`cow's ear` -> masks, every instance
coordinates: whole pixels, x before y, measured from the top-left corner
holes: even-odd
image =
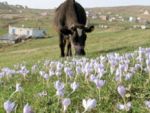
[[[86,33],[91,32],[94,30],[94,26],[92,25],[90,26],[85,28],[85,32],[88,32]]]
[[[72,30],[65,28],[63,28],[59,31],[65,35],[69,35],[72,34]]]

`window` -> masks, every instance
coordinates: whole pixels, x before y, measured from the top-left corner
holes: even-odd
[[[30,35],[30,31],[27,31],[27,35]]]
[[[16,32],[16,30],[14,29],[12,29],[12,34],[15,34]]]

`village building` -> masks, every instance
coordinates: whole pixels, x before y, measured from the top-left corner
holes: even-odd
[[[107,12],[108,15],[111,15],[113,13],[111,12]]]
[[[148,10],[145,10],[144,13],[144,15],[149,15],[150,14]]]
[[[44,16],[48,16],[48,12],[43,12],[39,15]]]
[[[21,10],[19,10],[19,13],[22,14],[24,12]]]
[[[38,38],[45,37],[46,31],[42,29],[38,28],[31,28],[17,27],[9,26],[9,34],[14,35],[20,36],[23,35],[27,36],[32,37]]]
[[[141,17],[137,17],[137,20],[138,22],[141,21]]]
[[[101,15],[103,13],[99,12],[98,11],[98,15]]]
[[[25,28],[22,26],[23,27],[19,27],[9,26],[8,34],[6,34],[2,36],[0,36],[0,41],[8,43],[16,43],[26,40],[30,38],[42,38],[46,36],[46,30],[39,28]]]
[[[138,20],[134,17],[129,17],[129,22],[136,22]]]
[[[141,25],[141,29],[144,30],[148,28],[144,25]]]
[[[105,15],[102,15],[98,17],[100,18],[100,19],[105,21],[109,19],[109,16]]]
[[[10,13],[12,13],[12,10],[7,11]]]
[[[143,24],[147,24],[148,21],[146,19],[140,18],[141,19],[137,18],[137,22]]]
[[[97,19],[97,17],[98,16],[94,15],[90,18],[95,19]]]
[[[109,22],[117,21],[116,20],[116,18],[114,17],[109,17]]]

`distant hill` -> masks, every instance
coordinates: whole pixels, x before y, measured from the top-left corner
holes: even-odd
[[[3,34],[3,31],[7,32],[7,29],[9,25],[13,25],[18,26],[24,25],[27,27],[39,27],[49,28],[49,26],[47,26],[47,23],[52,23],[55,9],[34,9],[30,8],[20,5],[11,5],[6,2],[0,2],[0,34]],[[130,16],[135,17],[139,17],[150,21],[150,6],[121,6],[119,7],[105,7],[89,8],[91,9],[86,8],[86,10],[92,12],[91,14],[95,14],[95,15],[99,14],[106,15],[118,15],[123,17],[124,18],[129,18]],[[99,23],[99,19],[95,22]]]
[[[95,12],[93,13],[99,13],[106,14],[110,13],[109,14],[111,13],[112,14],[118,14],[124,16],[133,16],[146,18],[150,20],[150,6],[122,6],[118,7],[100,7],[91,9],[87,9],[87,10],[91,10]],[[149,15],[144,14],[145,11],[149,12]]]
[[[0,2],[0,14],[14,13],[17,13],[17,10],[19,10],[27,8],[27,6],[23,7],[25,6],[19,5],[11,5],[6,2]]]
[[[110,13],[113,14],[118,14],[124,16],[138,16],[146,18],[148,18],[149,20],[150,16],[150,15],[144,15],[144,12],[147,11],[150,13],[150,6],[120,6],[118,7],[101,7],[86,9],[89,10],[93,10],[91,11],[95,13],[95,14],[99,13],[106,14]],[[43,9],[43,10],[36,9],[33,9],[29,8],[27,6],[25,7],[21,5],[11,5],[6,2],[0,2],[0,14],[9,13],[17,13],[18,10],[28,9],[28,11],[32,10],[32,11],[34,10],[36,13],[36,10],[38,11],[37,12],[40,11],[49,11],[51,13],[55,12],[54,11],[54,9],[50,10]]]

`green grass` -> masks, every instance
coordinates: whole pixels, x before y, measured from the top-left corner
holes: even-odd
[[[25,77],[19,74],[16,74],[11,77],[5,77],[1,79],[0,86],[1,93],[0,94],[0,113],[4,113],[3,107],[3,103],[7,100],[9,99],[13,101],[17,104],[18,104],[17,109],[17,113],[22,113],[23,106],[27,103],[29,103],[33,107],[35,112],[38,113],[62,113],[62,111],[61,98],[59,98],[55,95],[56,91],[54,88],[54,83],[56,80],[60,80],[65,83],[65,96],[63,97],[71,98],[71,104],[68,108],[68,112],[66,113],[73,113],[77,110],[78,110],[83,113],[84,109],[82,106],[82,99],[94,98],[97,102],[97,106],[90,112],[88,113],[129,113],[127,112],[122,112],[116,109],[117,102],[118,103],[123,103],[123,100],[117,92],[117,86],[121,84],[128,88],[127,93],[128,94],[130,94],[130,97],[126,97],[126,102],[131,101],[132,103],[132,110],[128,112],[137,113],[145,113],[150,111],[144,106],[144,101],[149,99],[150,95],[149,91],[150,87],[149,81],[146,80],[150,80],[148,74],[143,71],[139,70],[138,69],[130,81],[126,81],[124,80],[120,83],[119,81],[118,83],[114,80],[115,76],[114,74],[110,74],[109,66],[106,61],[104,64],[107,66],[106,70],[106,74],[100,79],[106,80],[106,85],[100,89],[100,93],[96,88],[95,84],[89,81],[88,82],[89,78],[85,79],[84,74],[77,75],[75,74],[73,78],[66,78],[65,72],[61,74],[63,75],[58,77],[54,76],[49,79],[50,80],[45,80],[39,75],[39,71],[43,70],[48,73],[49,69],[53,67],[46,65],[45,66],[43,61],[38,62],[36,61],[38,65],[38,67],[34,73],[31,72],[31,68],[30,61],[27,61],[29,62],[24,64],[26,65],[28,70],[30,70],[30,73]],[[76,92],[68,96],[72,90],[71,91],[70,85],[73,81],[77,81],[80,85]],[[15,90],[15,85],[16,83],[20,83],[23,88],[24,91],[20,93],[17,93],[10,97],[10,96]],[[60,61],[66,66],[73,67],[73,69],[76,68],[72,65],[76,63],[69,63],[72,60],[68,59],[68,60],[64,59],[62,60],[58,60]],[[44,97],[41,97],[37,96],[38,93],[43,91],[47,91],[48,95]],[[130,63],[130,67],[134,66],[134,64],[139,62],[133,61],[131,59]],[[17,68],[13,68],[13,69],[18,70],[19,68],[15,67]],[[143,63],[143,67],[145,67],[145,63]],[[99,62],[98,58],[97,60],[97,64]],[[123,52],[127,50],[121,50]],[[87,61],[93,61],[88,59]],[[36,60],[39,59],[35,57]],[[68,63],[63,62],[68,61]],[[75,70],[72,71],[75,73]]]
[[[20,25],[24,24],[27,26],[34,26],[32,27],[41,26],[44,28],[48,29],[48,35],[52,38],[37,39],[33,39],[25,41],[25,42],[12,45],[10,44],[4,44],[0,43],[0,69],[4,67],[9,67],[14,68],[14,64],[25,64],[29,70],[32,65],[38,63],[39,69],[48,72],[48,70],[43,64],[43,60],[47,59],[50,60],[58,60],[64,61],[69,58],[60,59],[60,52],[58,44],[58,37],[56,32],[54,32],[53,26],[51,22],[49,24],[49,20],[52,21],[52,18],[48,17],[50,18],[44,19],[44,22],[39,21],[38,26],[36,21],[32,20],[26,21],[20,20],[14,25]],[[66,79],[64,73],[61,78],[55,77],[51,79],[48,84],[39,76],[39,72],[29,73],[25,79],[19,75],[14,76],[16,77],[4,78],[2,83],[0,80],[0,113],[4,113],[3,106],[3,102],[6,101],[15,89],[15,84],[19,82],[23,86],[24,92],[23,94],[15,94],[11,100],[13,100],[18,104],[17,113],[22,113],[22,109],[24,104],[29,103],[32,105],[36,113],[61,113],[62,107],[60,103],[58,103],[58,98],[53,95],[55,95],[54,82],[59,79],[66,83]],[[100,55],[104,55],[108,53],[115,52],[123,53],[127,52],[131,52],[136,49],[140,47],[150,47],[150,30],[128,30],[134,24],[123,22],[125,23],[109,22],[100,22],[100,24],[107,24],[110,28],[105,30],[96,28],[93,32],[89,34],[86,43],[86,56],[93,59]],[[95,84],[90,84],[86,81],[85,81],[83,76],[77,77],[76,81],[80,83],[80,88],[75,93],[70,96],[72,101],[71,105],[68,112],[69,113],[75,112],[76,110],[83,111],[84,109],[82,106],[82,99],[87,98],[95,98],[98,102],[97,108],[93,110],[92,113],[126,113],[118,111],[115,107],[117,102],[123,102],[119,95],[117,94],[116,90],[117,84],[113,81],[115,75],[102,77],[107,81],[107,85],[100,91],[101,97],[101,101],[99,101],[99,92],[93,88],[95,88]],[[138,71],[133,78],[132,82],[124,81],[121,83],[129,87],[132,83],[132,89],[127,93],[131,93],[133,108],[133,113],[144,113],[149,112],[142,103],[146,100],[150,98],[149,91],[150,87],[149,83],[144,86],[145,82],[148,77],[146,73]],[[44,90],[48,91],[48,96],[41,98],[36,96],[36,94]],[[71,91],[70,86],[67,84],[65,87],[68,93]],[[7,32],[7,29],[0,29],[0,34],[3,34]],[[90,23],[98,24],[99,22],[98,20]],[[105,75],[109,75],[109,70]],[[74,82],[72,78],[71,82]]]
[[[0,35],[6,34],[7,33],[6,29],[4,29],[0,28]]]
[[[101,30],[97,29],[92,33],[88,34],[88,37],[86,43],[86,52],[88,57],[96,57],[96,56],[101,54],[105,54],[109,52],[124,52],[131,51],[139,47],[139,46],[144,47],[149,47],[150,45],[150,30],[128,30],[112,31],[110,27],[110,30]],[[24,61],[30,63],[28,64],[32,64],[35,62],[39,60],[48,58],[51,59],[59,59],[60,57],[60,52],[58,44],[58,36],[53,33],[52,34],[53,38],[49,38],[34,40],[29,40],[23,43],[16,44],[14,45],[10,45],[0,48],[0,66],[11,66],[15,64],[20,63]]]

